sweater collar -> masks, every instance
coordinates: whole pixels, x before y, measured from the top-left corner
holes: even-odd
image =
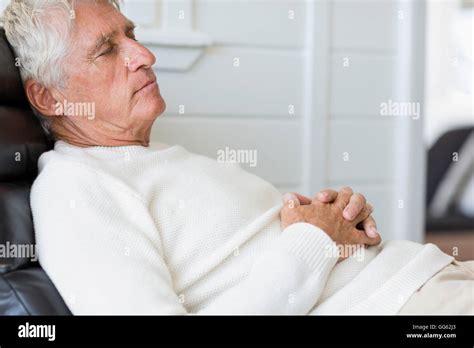
[[[165,143],[155,142],[151,142],[148,147],[140,145],[118,146],[100,146],[82,147],[70,144],[61,140],[55,141],[54,150],[60,152],[72,153],[83,152],[96,156],[103,157],[119,157],[141,155],[152,153],[177,147],[179,145],[170,145]]]

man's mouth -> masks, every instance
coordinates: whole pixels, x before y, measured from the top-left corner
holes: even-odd
[[[134,94],[154,88],[156,84],[156,77],[150,79],[144,84],[143,84],[141,88],[137,90]]]

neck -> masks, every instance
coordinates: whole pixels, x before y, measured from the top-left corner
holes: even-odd
[[[52,122],[51,129],[56,139],[61,140],[73,145],[81,147],[102,146],[122,146],[139,145],[149,147],[152,121],[145,122],[138,127],[132,128],[124,128],[115,126],[111,127],[102,127],[97,124],[83,124],[79,125],[71,121],[67,118],[62,118]]]

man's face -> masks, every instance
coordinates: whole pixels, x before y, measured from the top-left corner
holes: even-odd
[[[165,102],[161,96],[154,72],[151,67],[155,62],[155,56],[147,49],[135,40],[133,24],[116,9],[106,1],[81,1],[76,3],[74,24],[71,36],[71,45],[65,60],[65,71],[67,78],[65,89],[62,94],[68,103],[95,103],[95,118],[87,122],[100,122],[101,127],[105,127],[110,130],[127,129],[133,129],[132,125],[155,120],[165,109]]]

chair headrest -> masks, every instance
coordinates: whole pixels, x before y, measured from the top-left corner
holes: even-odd
[[[33,113],[25,95],[18,67],[12,50],[6,38],[4,29],[0,27],[0,141],[0,181],[6,181],[16,179],[30,179],[35,177],[37,172],[37,161],[41,153],[50,149],[52,145],[45,134],[37,118]]]

